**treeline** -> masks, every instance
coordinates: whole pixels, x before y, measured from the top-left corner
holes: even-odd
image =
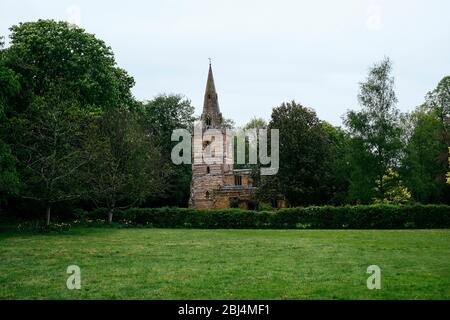
[[[183,205],[188,201],[190,182],[190,166],[174,166],[170,159],[172,129],[192,126],[194,109],[189,100],[177,95],[161,95],[150,101],[140,102],[135,100],[130,90],[134,84],[133,78],[117,66],[111,48],[94,36],[75,26],[50,20],[40,20],[36,22],[24,23],[10,27],[11,46],[0,51],[0,203],[2,210],[21,215],[32,216],[46,212],[46,218],[48,222],[53,209],[63,212],[75,207],[90,208],[97,206],[108,208],[110,220],[116,209],[142,205],[146,206]]]
[[[273,110],[270,122],[266,125],[262,119],[256,119],[248,124],[247,127],[266,127],[280,129],[280,172],[275,176],[264,177],[254,176],[259,186],[258,195],[259,199],[274,204],[281,199],[287,200],[291,206],[361,204],[383,203],[400,204],[416,202],[426,204],[450,204],[450,186],[446,178],[449,167],[450,125],[450,76],[444,77],[433,91],[426,95],[424,103],[409,114],[401,114],[396,107],[397,101],[392,74],[392,63],[386,58],[371,68],[367,77],[359,86],[358,100],[361,107],[359,111],[348,111],[343,117],[345,128],[334,127],[324,121],[320,121],[313,109],[302,106],[294,101],[282,104]]]
[[[174,166],[170,159],[172,146],[171,135],[173,128],[191,128],[195,119],[193,107],[188,99],[178,95],[161,95],[149,101],[137,101],[130,92],[135,80],[116,64],[112,50],[103,41],[75,26],[51,20],[40,20],[11,26],[10,47],[0,46],[0,207],[3,212],[30,217],[45,214],[48,222],[52,212],[64,213],[75,208],[89,210],[95,207],[106,208],[110,220],[116,210],[133,207],[187,206],[190,191],[191,169],[189,165]],[[445,180],[448,169],[450,77],[445,77],[412,114],[400,114],[397,109],[390,62],[386,59],[372,68],[366,80],[360,84],[360,111],[349,111],[344,117],[345,129],[338,128],[318,119],[314,111],[295,102],[284,103],[274,109],[269,124],[260,119],[253,119],[246,127],[275,128],[280,130],[280,169],[277,176],[253,177],[258,188],[257,198],[262,205],[282,199],[292,206],[380,203],[449,203],[449,188]]]

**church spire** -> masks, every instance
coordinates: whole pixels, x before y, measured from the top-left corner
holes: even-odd
[[[205,126],[211,128],[219,128],[222,123],[222,117],[219,106],[218,101],[218,96],[215,87],[212,69],[211,63],[211,59],[209,59],[209,69],[204,98],[203,112],[201,118]]]

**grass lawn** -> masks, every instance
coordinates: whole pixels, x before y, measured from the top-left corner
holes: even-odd
[[[0,234],[0,298],[5,299],[450,299],[450,230],[219,230],[75,228],[65,235],[23,235],[5,232]],[[81,290],[68,290],[66,286],[66,267],[73,264],[81,266]],[[368,290],[366,285],[368,265],[379,265],[382,271],[381,290]]]

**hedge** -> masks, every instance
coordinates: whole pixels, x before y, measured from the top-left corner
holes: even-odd
[[[444,205],[358,205],[337,207],[331,206],[287,208],[274,211],[256,211],[237,209],[205,210],[167,207],[163,208],[133,208],[122,211],[117,211],[112,219],[117,223],[129,226],[141,226],[163,228],[206,228],[241,229],[245,228],[252,229],[398,229],[431,228],[450,228],[450,206]],[[106,219],[107,209],[99,209],[85,214],[87,219]]]

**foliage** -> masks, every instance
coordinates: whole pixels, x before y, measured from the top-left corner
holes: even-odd
[[[169,207],[161,208],[133,208],[116,213],[116,222],[126,221],[136,226],[142,226],[162,228],[223,228],[237,229],[246,228],[269,229],[388,229],[421,228],[450,228],[450,207],[443,205],[397,205],[379,204],[375,205],[343,206],[339,207],[332,206],[287,208],[274,211],[259,211],[245,210],[234,208],[230,209],[206,210]],[[96,211],[85,216],[93,220],[105,218],[105,211]]]
[[[191,171],[191,165],[187,164],[179,165],[173,165],[171,158],[171,151],[176,142],[171,141],[171,136],[174,129],[187,129],[192,132],[195,118],[194,115],[194,108],[189,100],[180,95],[159,95],[152,100],[145,103],[143,107],[142,118],[144,128],[154,143],[159,146],[164,160],[164,167],[166,171],[165,189],[155,194],[146,201],[147,205],[165,205],[169,204],[181,206],[186,206],[190,195]]]
[[[398,173],[391,168],[388,168],[387,172],[383,177],[383,184],[387,190],[384,195],[384,198],[375,198],[373,202],[376,203],[380,203],[403,204],[409,202],[411,198],[411,194],[407,188],[403,184]],[[379,190],[376,190],[375,194],[380,194]],[[376,186],[381,185],[377,180]]]
[[[38,221],[26,221],[21,223],[17,226],[17,230],[21,233],[64,233],[70,230],[71,226],[71,224],[69,223],[65,223],[61,222],[57,223],[47,224],[37,220]]]
[[[81,194],[79,172],[88,160],[84,156],[79,146],[86,137],[84,127],[90,115],[89,110],[80,107],[76,100],[70,98],[70,94],[58,86],[51,89],[45,96],[35,97],[25,113],[19,114],[11,119],[13,129],[12,142],[15,154],[18,158],[22,185],[21,195],[25,198],[36,200],[44,203],[47,207],[47,218],[48,224],[50,219],[50,208],[54,203],[78,198]]]
[[[16,160],[12,153],[9,144],[5,141],[10,124],[5,115],[5,110],[9,108],[10,100],[20,92],[20,86],[17,75],[11,70],[2,65],[2,60],[0,60],[0,204],[10,196],[17,194],[19,190],[19,177],[16,168]]]
[[[40,201],[46,208],[47,223],[50,223],[50,208],[54,203],[80,198],[84,191],[81,184],[80,178],[86,164],[90,161],[90,157],[82,149],[86,137],[86,132],[101,112],[126,105],[129,109],[136,105],[129,90],[135,81],[123,70],[116,67],[112,51],[104,42],[87,33],[82,29],[64,22],[56,22],[52,20],[39,20],[35,22],[20,23],[11,27],[11,46],[1,51],[1,62],[9,71],[9,78],[15,77],[19,85],[7,87],[10,97],[20,85],[20,94],[10,99],[5,112],[9,124],[6,136],[13,155],[18,159],[17,167],[20,175],[21,183],[20,197]],[[4,78],[5,72],[0,72],[0,79]]]
[[[317,204],[322,202],[326,199],[323,183],[326,170],[327,159],[330,155],[330,149],[326,133],[321,124],[314,111],[299,104],[294,101],[291,101],[273,109],[271,118],[268,129],[279,129],[279,147],[280,167],[276,179],[279,179],[279,193],[286,197],[286,198],[292,206],[301,205]]]
[[[93,127],[91,127],[88,134],[89,138],[83,148],[90,160],[82,174],[85,185],[85,197],[99,206],[106,206],[109,210],[108,222],[112,222],[113,211],[118,207],[140,204],[152,193],[164,191],[165,171],[165,165],[159,148],[149,139],[140,122],[137,111],[114,109],[104,112]]]
[[[76,95],[79,103],[83,105],[94,105],[106,108],[130,103],[131,97],[130,89],[135,81],[127,75],[125,71],[116,67],[112,50],[101,40],[97,39],[94,35],[87,33],[83,29],[65,22],[57,22],[53,20],[39,20],[35,22],[20,23],[10,28],[11,46],[4,50],[5,65],[20,75],[20,83],[22,87],[22,94],[15,104],[15,112],[23,112],[32,101],[34,95],[44,95],[56,84],[63,86]]]
[[[326,198],[324,198],[324,203],[339,205],[347,203],[348,199],[348,192],[351,174],[350,157],[351,152],[350,148],[351,144],[351,140],[348,134],[339,127],[336,127],[324,121],[321,122],[322,127],[326,134],[328,142],[329,152],[329,157],[325,157],[326,165],[325,175],[322,181]]]
[[[262,118],[257,118],[255,117],[249,121],[244,127],[245,130],[252,129],[258,129],[256,130],[262,129],[266,129],[267,127],[268,126],[266,121]]]
[[[450,76],[442,78],[436,89],[429,93],[425,103],[417,108],[408,118],[406,124],[408,129],[411,133],[407,140],[407,144],[405,150],[405,156],[402,162],[401,172],[406,185],[410,189],[415,200],[424,203],[450,203],[450,188],[445,182],[445,176],[448,169],[448,147],[450,144]]]
[[[395,106],[397,99],[394,90],[394,80],[391,75],[392,69],[391,61],[387,58],[372,67],[366,80],[360,84],[360,91],[358,97],[362,110],[358,111],[349,111],[346,116],[345,123],[352,138],[351,164],[353,171],[351,178],[349,194],[352,200],[359,202],[369,202],[371,198],[376,197],[383,199],[388,190],[383,183],[383,177],[389,168],[398,168],[402,148],[400,118],[399,111]],[[377,190],[377,194],[373,194],[373,190]]]

